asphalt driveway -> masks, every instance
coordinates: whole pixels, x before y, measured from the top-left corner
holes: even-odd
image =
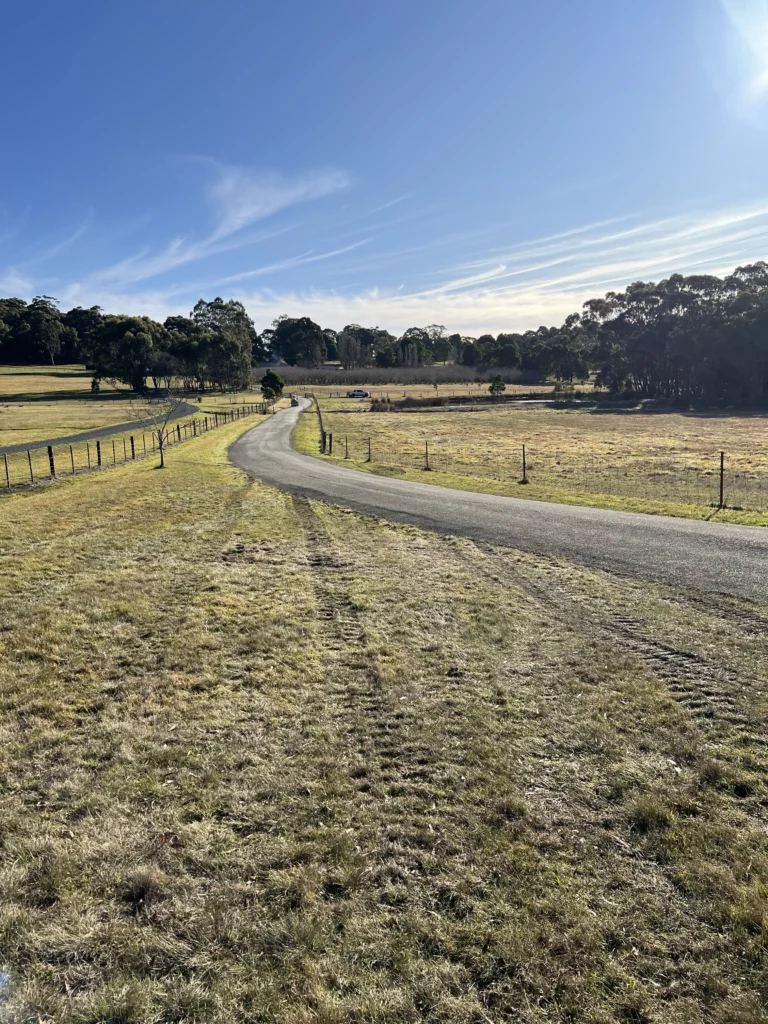
[[[230,460],[253,477],[288,492],[322,500],[438,532],[464,536],[481,541],[564,558],[587,565],[682,586],[759,601],[768,601],[768,529],[629,513],[468,492],[370,474],[339,467],[292,450],[291,433],[308,400],[302,399],[299,406],[281,411],[241,437],[230,448]]]

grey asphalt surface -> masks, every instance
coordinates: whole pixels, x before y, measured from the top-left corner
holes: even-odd
[[[350,470],[293,451],[290,434],[309,401],[302,399],[299,406],[281,411],[241,437],[229,449],[230,460],[253,477],[288,492],[333,503],[392,520],[409,522],[425,529],[564,558],[593,567],[667,583],[762,602],[768,601],[768,528],[712,523],[549,503],[461,491]]]
[[[9,455],[42,447],[76,443],[110,436],[120,432],[132,430],[136,432],[146,429],[159,422],[163,418],[159,416],[138,421],[134,420],[65,436],[4,447],[0,447],[0,456],[5,454]],[[171,418],[176,419],[193,414],[198,411],[197,407],[188,403],[181,403]]]

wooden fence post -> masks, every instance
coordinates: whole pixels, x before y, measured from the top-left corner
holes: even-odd
[[[47,446],[47,451],[49,460],[50,474],[50,478],[54,479],[56,475],[55,472],[55,467],[53,450],[52,446]]]
[[[123,436],[124,461],[125,463],[127,460],[127,453],[126,440]]]
[[[526,445],[522,445],[522,468],[523,472],[522,483],[526,484],[528,483],[527,474],[526,449]]]
[[[100,467],[102,464],[101,449],[101,444],[99,440],[96,441],[97,465]]]
[[[32,485],[35,482],[30,450],[28,448],[27,452],[29,465],[30,476]]]
[[[719,507],[721,510],[724,506],[724,451],[720,451],[720,468],[719,491]]]
[[[91,463],[90,446],[88,442],[86,443],[87,453],[87,458],[88,468],[90,471],[91,467]]]
[[[113,439],[111,443],[112,444],[113,460],[113,465],[116,465],[116,457],[115,442]]]
[[[146,457],[146,444],[145,435],[146,434],[142,433],[143,453]]]
[[[430,471],[429,455],[428,440],[425,440],[425,471]]]
[[[348,436],[349,435],[345,435],[345,459],[346,459],[350,458],[349,457]]]
[[[8,459],[7,454],[4,454],[4,463],[5,469],[6,485],[9,490],[11,489],[11,485],[10,480]]]
[[[75,467],[73,451],[72,445],[70,443],[69,447],[71,463],[72,475],[76,474],[75,473]]]
[[[368,453],[367,462],[371,463],[371,439],[369,436],[367,439],[368,451]]]

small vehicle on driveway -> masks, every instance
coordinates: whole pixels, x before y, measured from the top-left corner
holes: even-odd
[[[347,391],[347,397],[352,398],[366,398],[370,397],[370,393],[363,389],[352,389]]]

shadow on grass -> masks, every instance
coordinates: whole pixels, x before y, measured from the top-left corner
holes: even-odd
[[[41,365],[39,371],[35,372],[24,369],[18,369],[11,364],[4,364],[4,368],[10,370],[4,375],[18,377],[24,377],[28,376],[37,378],[41,376],[71,379],[72,378],[91,378],[94,372],[83,369],[84,370],[67,371],[61,367],[47,367]]]
[[[596,415],[607,414],[631,416],[678,415],[688,418],[712,419],[745,418],[768,419],[768,407],[691,408],[676,408],[672,406],[642,405],[635,404],[631,405],[610,405],[596,404],[582,410]]]
[[[117,401],[123,402],[127,399],[138,399],[143,397],[133,392],[91,392],[61,391],[57,390],[40,392],[20,393],[5,396],[0,390],[0,404],[20,404],[47,403],[61,401],[108,402]]]

